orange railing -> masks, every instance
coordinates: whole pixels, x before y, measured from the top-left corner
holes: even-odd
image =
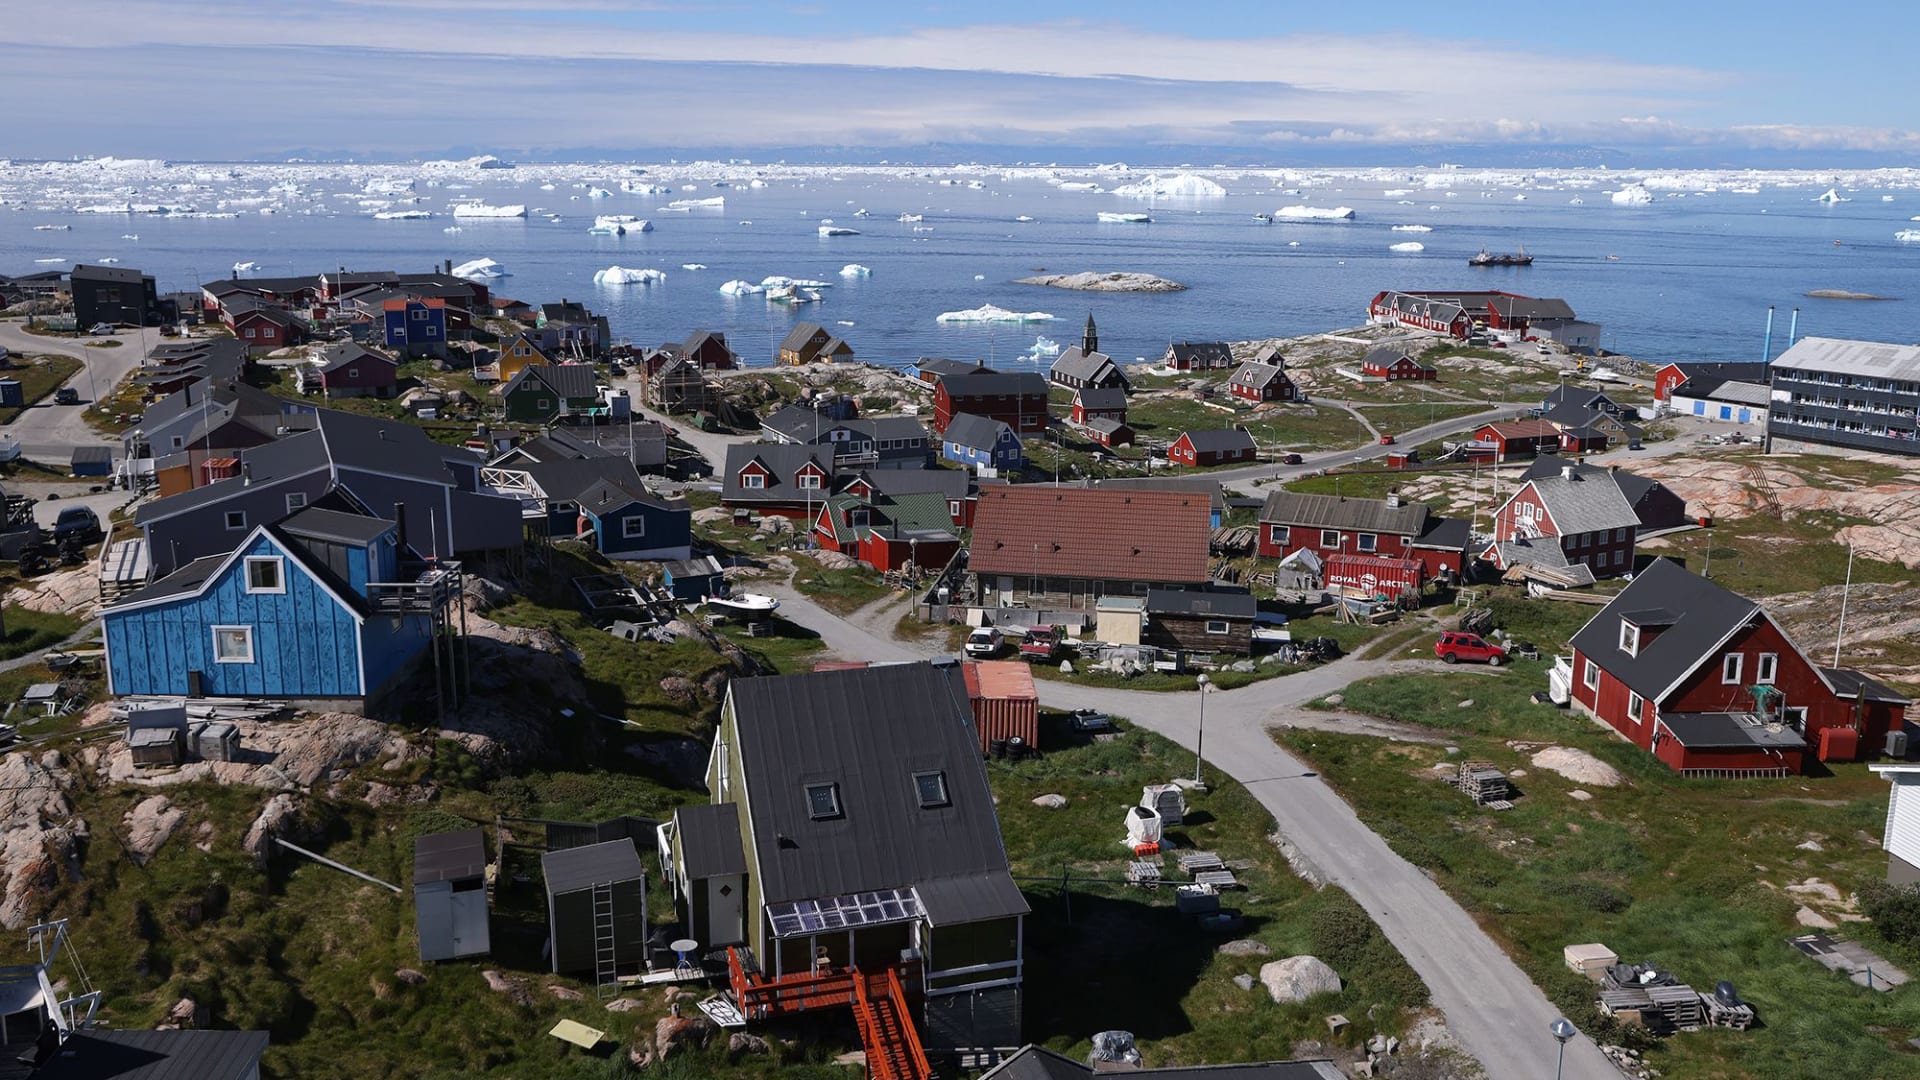
[[[882,975],[866,975],[857,968],[825,968],[803,973],[771,978],[749,969],[739,949],[727,949],[730,984],[743,1015],[749,1019],[764,1019],[816,1009],[851,1006],[867,1055],[871,1080],[930,1080],[932,1073],[908,1006],[904,986],[896,969],[887,967]]]

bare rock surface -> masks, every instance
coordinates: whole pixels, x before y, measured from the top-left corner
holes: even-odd
[[[1082,272],[1070,274],[1046,274],[1017,279],[1016,283],[1080,291],[1109,292],[1137,292],[1158,293],[1184,291],[1188,286],[1154,274],[1135,272]]]
[[[1558,746],[1541,749],[1529,759],[1535,767],[1553,772],[1584,786],[1603,787],[1616,787],[1625,783],[1625,779],[1616,769],[1583,750]]]
[[[184,812],[173,806],[170,799],[162,794],[156,794],[141,801],[124,816],[123,822],[128,850],[139,863],[144,864],[163,846],[184,819]]]
[[[1260,969],[1259,978],[1274,1002],[1284,1004],[1304,1001],[1321,994],[1338,993],[1341,989],[1341,980],[1334,970],[1316,957],[1309,955],[1300,955],[1264,964]]]
[[[26,752],[15,752],[0,759],[0,849],[0,927],[14,931],[30,924],[40,912],[46,894],[60,883],[63,874],[77,875],[77,842],[87,836],[86,822],[74,816],[65,794],[72,776],[59,766],[58,756],[52,753],[39,760]]]

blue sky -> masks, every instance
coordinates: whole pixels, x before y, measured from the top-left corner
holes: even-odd
[[[1803,3],[1410,3],[1077,3],[685,2],[666,0],[65,0],[11,10],[0,46],[0,87],[39,106],[14,115],[4,152],[21,157],[105,154],[216,158],[272,157],[299,148],[394,156],[464,147],[527,155],[583,148],[751,153],[757,148],[969,148],[1048,161],[1053,148],[1131,148],[1136,159],[1209,147],[1238,160],[1380,159],[1400,148],[1470,146],[1525,154],[1566,147],[1605,147],[1653,159],[1672,151],[1734,163],[1751,154],[1864,155],[1896,163],[1920,162],[1920,76],[1908,55],[1920,8],[1890,0],[1849,5],[1834,19]]]

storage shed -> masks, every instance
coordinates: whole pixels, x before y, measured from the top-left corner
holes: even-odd
[[[717,559],[711,555],[685,560],[673,560],[663,563],[663,580],[667,589],[675,599],[686,601],[699,601],[713,595],[722,595],[725,590],[724,572]]]
[[[646,906],[642,864],[631,838],[548,852],[542,858],[549,913],[551,969],[555,974],[590,973],[597,982],[611,982],[618,968],[634,968],[644,961],[646,950]]]
[[[683,807],[676,811],[669,828],[671,864],[676,868],[674,887],[685,917],[688,935],[706,948],[746,942],[746,858],[740,830],[740,808],[733,803],[720,803]]]
[[[963,664],[963,674],[982,753],[988,753],[992,743],[1018,738],[1029,748],[1038,748],[1038,697],[1030,665],[1019,661],[971,661]]]
[[[1095,639],[1106,644],[1136,646],[1142,643],[1142,633],[1146,618],[1146,600],[1140,597],[1102,596],[1096,606],[1096,626]]]
[[[441,961],[490,953],[490,928],[485,877],[486,861],[483,830],[472,829],[421,836],[415,842],[413,883],[419,953],[421,961]]]
[[[74,449],[70,460],[71,474],[76,477],[105,477],[112,475],[112,463],[111,448],[104,446],[79,446]]]

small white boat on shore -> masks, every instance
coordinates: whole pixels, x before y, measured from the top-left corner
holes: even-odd
[[[752,620],[763,619],[779,608],[780,600],[763,594],[744,593],[728,597],[708,596],[704,603],[719,614]]]

